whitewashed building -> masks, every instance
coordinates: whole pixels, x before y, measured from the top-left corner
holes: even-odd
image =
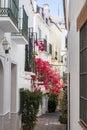
[[[43,61],[44,60],[51,62],[50,46],[51,43],[50,42],[50,21],[49,17],[50,19],[49,9],[49,5],[48,4],[44,4],[43,7],[36,6],[36,11],[34,17],[34,32],[38,33],[37,34],[37,38],[38,42],[43,41],[43,42],[45,45],[45,51],[43,51],[43,52],[38,49],[36,46],[35,50],[36,49],[37,52],[38,50],[38,57],[41,58],[43,57]]]
[[[50,18],[49,20],[50,16],[49,11],[49,6],[48,4],[44,4],[43,7],[39,7],[35,1],[35,5],[34,8],[35,6],[34,10],[35,8],[34,17],[34,21],[33,32],[36,39],[34,40],[38,40],[37,41],[39,45],[41,41],[44,45],[44,51],[42,51],[37,47],[39,46],[35,46],[34,49],[37,54],[38,54],[37,57],[37,58],[41,58],[42,60],[47,61],[50,63],[51,63],[51,53],[52,47],[50,39]],[[40,107],[38,115],[39,116],[42,114],[46,113],[48,110],[47,100],[48,101],[47,95],[44,95],[42,99],[42,105]],[[46,91],[44,87],[45,86],[41,86],[43,93],[46,93]]]
[[[51,19],[51,25],[50,26],[51,32],[50,36],[51,35],[52,50],[52,52],[51,63],[55,71],[59,73],[60,76],[61,74],[61,68],[62,70],[61,65],[61,52],[62,38],[62,32],[59,26]]]
[[[65,21],[65,22],[68,33],[68,70],[69,74],[68,93],[68,130],[86,130],[87,128],[87,60],[87,38],[87,1],[85,0],[64,0]]]
[[[33,20],[33,16],[31,18],[31,22],[30,20],[28,25],[28,21],[30,14],[29,15],[30,10],[32,12],[31,15],[33,15],[33,11],[32,8],[33,8],[32,3],[31,1],[23,0],[15,0],[17,1],[11,0],[1,0],[0,3],[0,130],[17,130],[21,129],[21,125],[20,118],[18,115],[20,104],[19,102],[20,88],[30,88],[31,86],[31,76],[30,78],[27,72],[25,72],[25,45],[29,44],[28,31],[29,24],[31,25]]]
[[[18,114],[20,107],[20,89],[23,88],[33,90],[33,82],[31,79],[31,75],[34,74],[34,62],[32,58],[32,53],[35,48],[35,51],[38,51],[38,57],[42,58],[43,56],[43,59],[48,61],[51,62],[51,53],[50,36],[49,31],[50,33],[49,20],[49,16],[44,14],[44,20],[43,18],[40,13],[40,12],[37,11],[37,6],[36,1],[32,0],[15,0],[17,1],[11,0],[1,0],[0,3],[0,130],[17,130],[21,129],[21,120],[19,115]],[[42,52],[35,47],[34,49],[34,40],[37,40],[35,39],[43,40],[46,45],[44,50],[46,51]],[[40,115],[46,112],[47,110],[47,96],[43,97],[43,104],[40,110]],[[30,60],[32,60],[32,66],[29,66]],[[44,8],[46,7],[46,10],[48,6],[47,4]],[[49,15],[49,10],[48,13]]]

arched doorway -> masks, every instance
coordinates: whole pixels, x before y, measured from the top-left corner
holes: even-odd
[[[2,61],[0,59],[0,113],[2,116],[3,112],[3,92],[4,86],[3,88],[4,84],[4,74]]]

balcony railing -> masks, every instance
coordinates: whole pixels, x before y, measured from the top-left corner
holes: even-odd
[[[20,8],[19,15],[19,26],[20,34],[22,34],[26,39],[27,41],[28,39],[28,17],[24,9],[24,7],[22,8]]]
[[[10,17],[10,18],[17,27],[18,25],[18,18],[19,4],[19,0],[9,0],[7,1],[7,5],[6,6],[6,1],[4,0],[3,3],[5,6],[1,5],[0,6],[0,17]],[[1,0],[1,1],[2,1],[3,0]]]

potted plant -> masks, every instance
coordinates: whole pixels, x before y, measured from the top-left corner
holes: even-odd
[[[59,108],[60,112],[60,115],[59,120],[61,124],[61,127],[65,127],[66,130],[67,128],[67,87],[64,87],[64,88],[60,102]]]
[[[55,112],[58,102],[57,96],[55,94],[51,93],[49,93],[48,106],[48,111],[51,112]]]
[[[34,127],[37,120],[37,115],[39,108],[39,103],[41,102],[42,94],[41,92],[31,92],[28,90],[23,90],[22,92],[21,90],[20,97],[20,102],[21,100],[20,105],[20,113],[22,117],[22,122],[23,130],[34,130]]]

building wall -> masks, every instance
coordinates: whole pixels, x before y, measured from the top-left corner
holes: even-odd
[[[20,116],[18,116],[19,109],[20,105],[20,97],[19,92],[20,88],[26,88],[31,89],[31,78],[29,75],[29,74],[26,76],[24,68],[25,68],[25,45],[21,44],[21,42],[15,42],[10,32],[8,33],[4,31],[0,28],[0,94],[1,92],[0,97],[0,130],[17,130],[21,129],[21,121]],[[19,0],[19,8],[22,8],[23,4],[25,9],[28,16],[28,17],[30,16],[29,26],[33,26],[33,12],[30,1]],[[11,49],[10,49],[8,54],[5,54],[2,43],[3,43],[3,37],[5,36],[8,42]]]
[[[52,54],[51,63],[56,71],[60,74],[61,74],[61,52],[59,51],[61,51],[62,37],[62,32],[60,28],[56,25],[54,24],[56,23],[51,23],[51,28],[50,26],[51,30],[51,38],[52,50]],[[57,52],[57,57],[55,57],[55,52]],[[57,58],[57,59],[56,60],[56,58]]]
[[[47,37],[47,47],[49,45],[50,41],[50,29],[49,25],[46,24],[46,23],[40,15],[41,14],[35,14],[34,19],[34,32],[37,32],[38,36],[37,34],[37,37],[39,40],[39,34],[38,29],[42,30],[41,31],[41,40],[45,39],[46,35]],[[51,62],[51,55],[47,52],[44,51],[44,52],[39,51],[37,48],[38,47],[35,48],[38,54],[38,57],[41,58],[43,57],[43,60],[47,60],[47,61]]]
[[[69,51],[68,51],[69,53],[68,54],[69,58],[69,62],[68,66],[70,74],[70,98],[69,96],[70,100],[70,130],[82,130],[82,128],[79,124],[79,108],[80,110],[79,105],[79,88],[80,90],[79,81],[80,81],[79,78],[79,65],[80,67],[79,60],[79,31],[77,31],[77,18],[80,13],[81,10],[86,0],[76,0],[78,1],[72,0],[74,1],[70,1],[70,4],[68,8],[69,8],[69,17],[70,29],[68,33],[68,42],[69,46],[68,44]]]
[[[49,54],[49,50],[48,46],[49,48],[49,43],[51,43],[50,38],[50,26],[46,23],[45,18],[44,20],[41,14],[36,12],[34,15],[34,23],[33,21],[34,27],[33,25],[34,29],[34,32],[38,33],[37,34],[37,39],[38,41],[41,40],[43,41],[47,36],[47,51],[43,51],[43,52],[38,49],[38,47],[35,47],[35,50],[37,53],[38,54],[37,57],[43,59],[41,60],[48,61],[50,64],[51,62],[51,54]],[[39,109],[38,116],[39,116],[46,113],[48,108],[47,104],[48,100],[46,97],[46,95],[44,95],[42,99],[42,103],[39,107]],[[39,28],[41,31],[41,39],[38,38],[40,38],[39,35]],[[45,90],[46,89],[42,90],[44,93]],[[42,87],[43,89],[43,86]]]

